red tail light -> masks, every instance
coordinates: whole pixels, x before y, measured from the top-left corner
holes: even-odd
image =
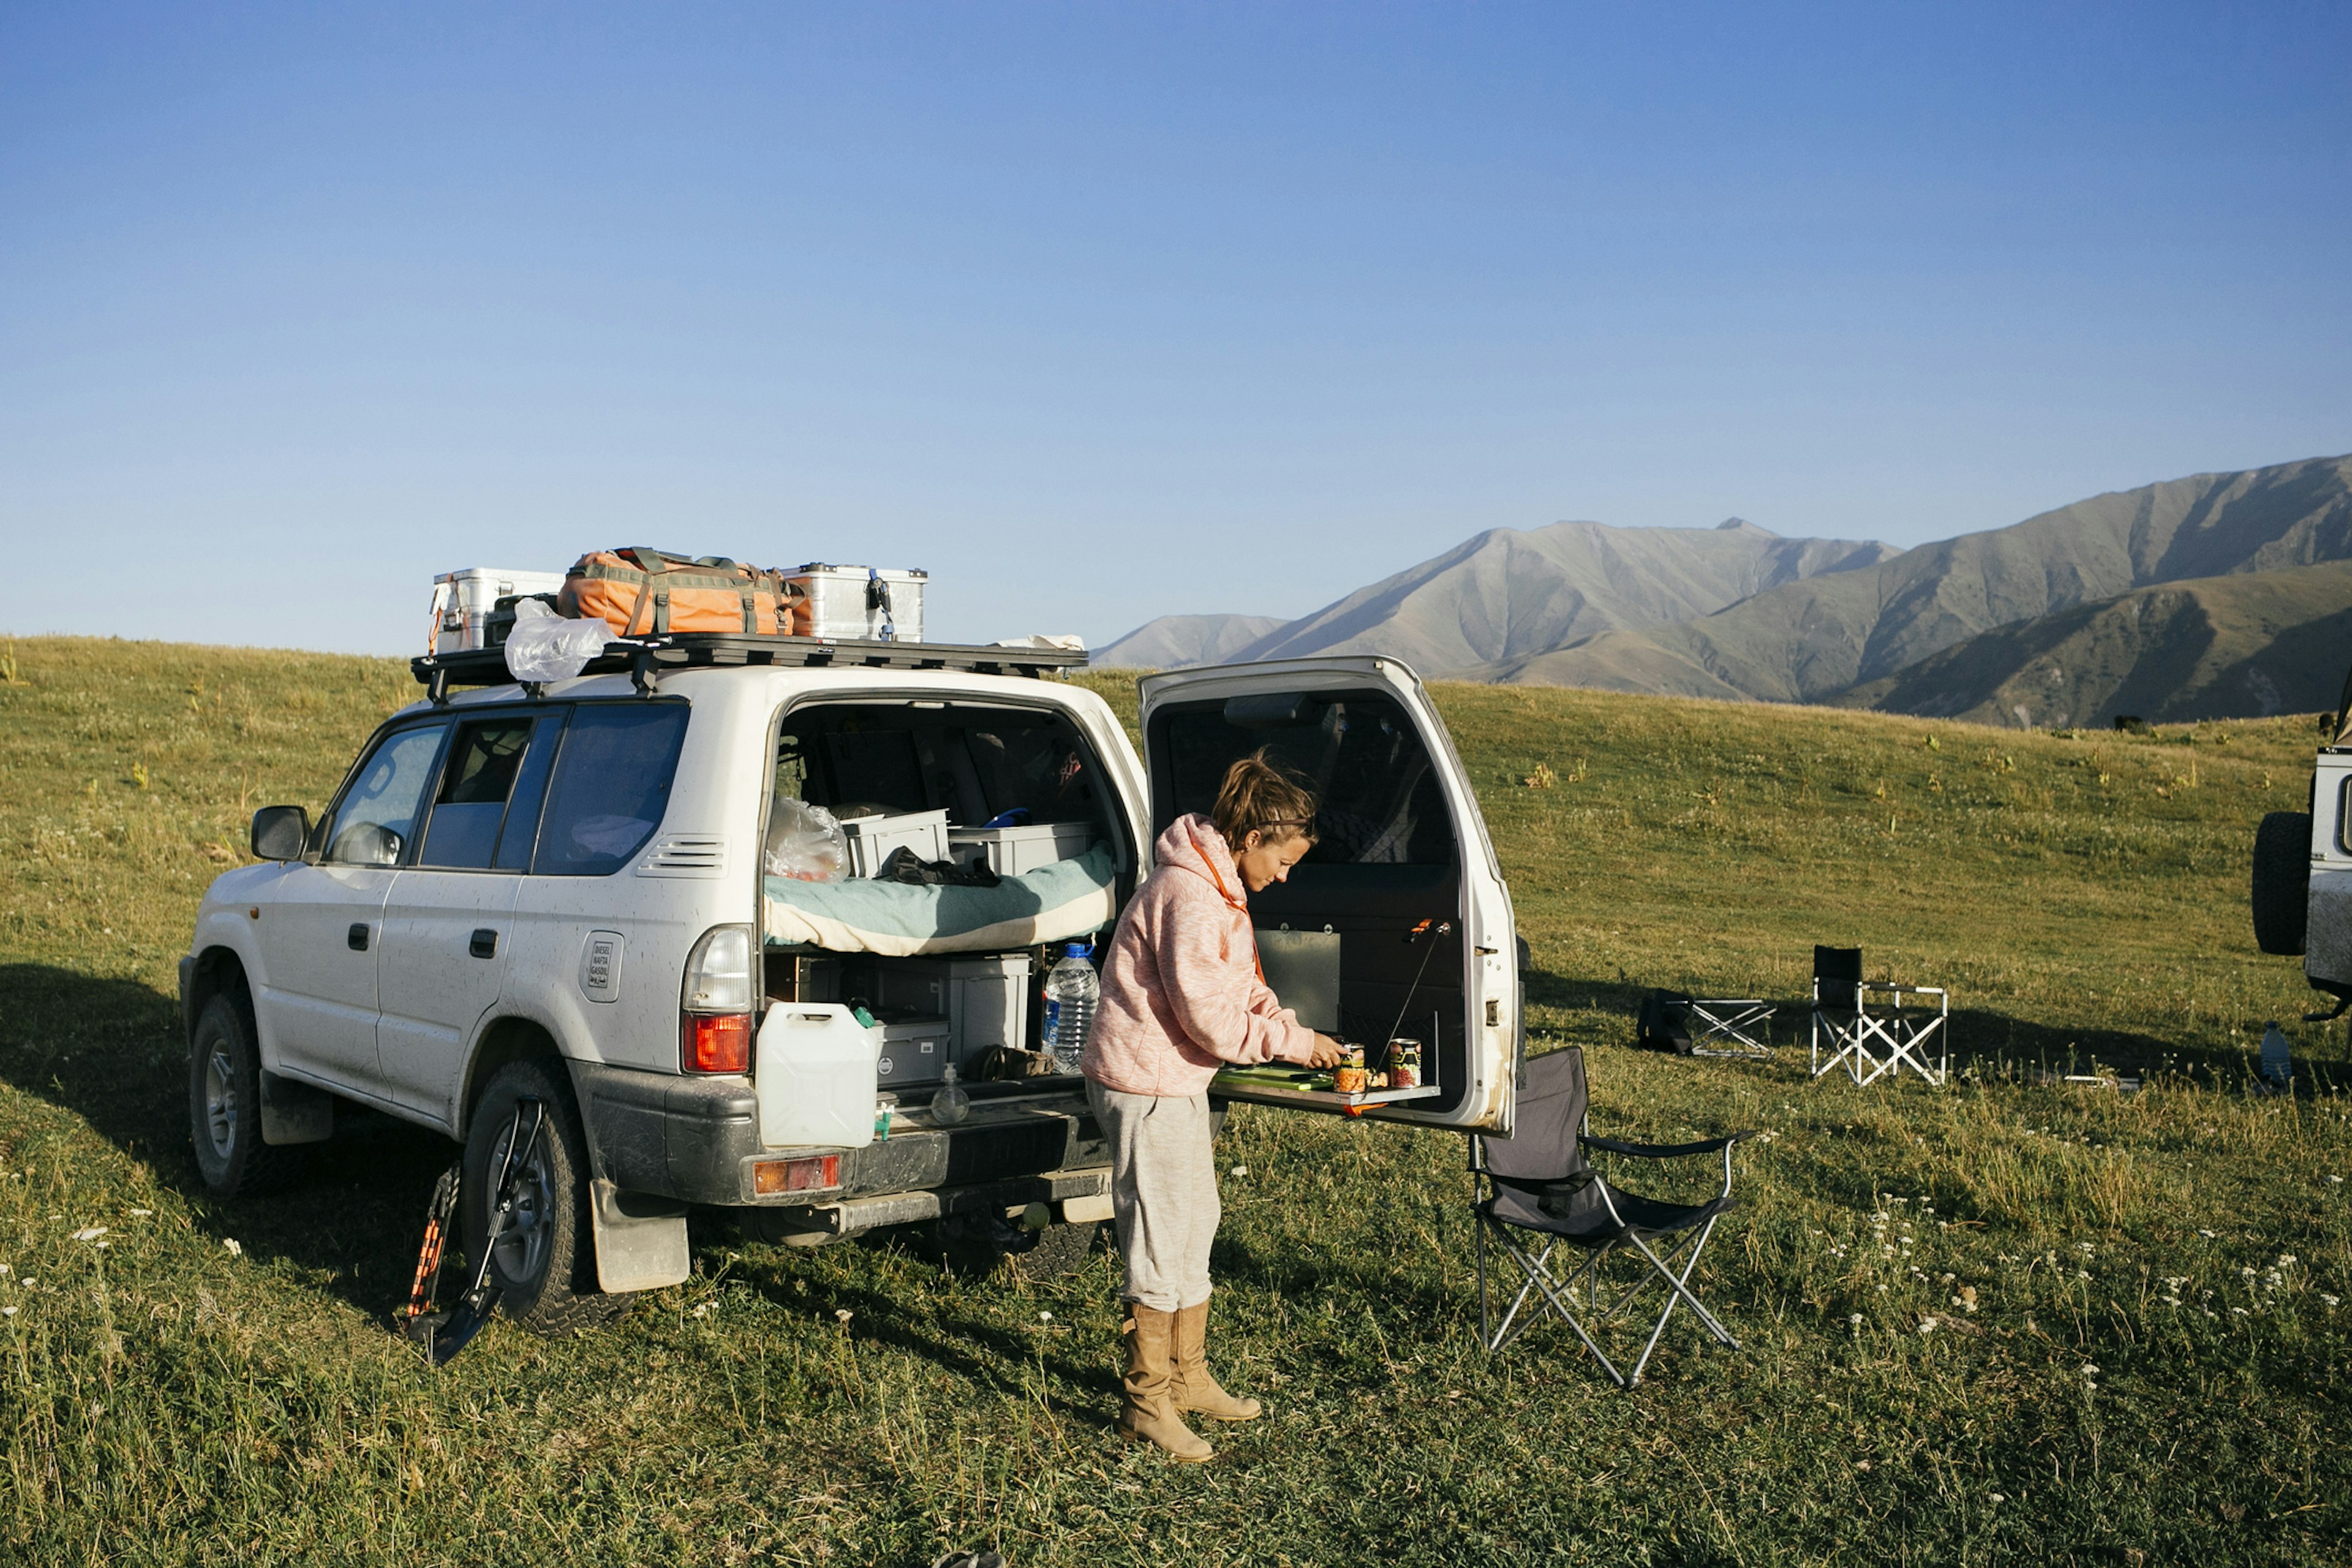
[[[691,1015],[681,1016],[680,1059],[682,1071],[710,1073],[741,1073],[750,1071],[753,1034],[751,1018],[748,1014]]]

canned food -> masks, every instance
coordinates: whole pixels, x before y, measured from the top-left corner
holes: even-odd
[[[1370,1075],[1368,1069],[1360,1066],[1341,1066],[1334,1070],[1334,1087],[1340,1093],[1360,1093],[1367,1089]]]
[[[1388,1074],[1391,1086],[1396,1088],[1418,1088],[1423,1083],[1422,1069],[1423,1046],[1419,1040],[1399,1038],[1389,1041],[1387,1050]]]

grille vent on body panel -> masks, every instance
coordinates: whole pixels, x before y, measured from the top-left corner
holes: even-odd
[[[725,873],[726,840],[720,836],[682,833],[668,835],[657,841],[637,868],[636,875],[660,877],[719,877]]]

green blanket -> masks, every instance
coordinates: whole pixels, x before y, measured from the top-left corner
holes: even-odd
[[[1098,845],[1079,858],[1052,863],[988,888],[926,887],[864,879],[821,884],[772,877],[765,879],[767,942],[772,945],[814,945],[829,951],[902,956],[1010,949],[1081,938],[1109,925],[1115,914],[1115,863],[1108,847]]]

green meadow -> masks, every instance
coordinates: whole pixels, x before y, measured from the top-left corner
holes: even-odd
[[[2340,1563],[2352,1556],[2352,1119],[2345,1025],[2312,1025],[2298,964],[2254,952],[2245,907],[2248,847],[2262,813],[2302,806],[2317,728],[2310,716],[2112,733],[2028,733],[1856,712],[1458,685],[1436,692],[1481,799],[1532,953],[1529,1048],[1586,1047],[1599,1133],[1667,1141],[1740,1129],[1739,1191],[1698,1278],[1744,1350],[1719,1350],[1679,1313],[1638,1392],[1615,1392],[1554,1324],[1491,1359],[1479,1349],[1464,1143],[1451,1135],[1239,1108],[1227,1121],[1213,1342],[1227,1384],[1267,1402],[1261,1421],[1213,1432],[1217,1461],[1181,1468],[1114,1438],[1115,1259],[1051,1281],[952,1279],[907,1245],[771,1248],[698,1215],[696,1276],[585,1337],[542,1342],[499,1323],[437,1374],[387,1331],[448,1144],[387,1121],[353,1116],[287,1194],[224,1206],[205,1196],[189,1154],[173,973],[205,883],[238,862],[256,805],[324,803],[365,733],[417,690],[399,661],[84,639],[23,639],[0,659],[0,1561],[48,1563],[929,1563],[950,1547],[992,1544],[1018,1564]],[[1951,988],[1955,1080],[1947,1088],[1808,1079],[1801,1013],[1815,942],[1862,946],[1870,975]],[[1780,1001],[1770,1060],[1690,1060],[1633,1048],[1633,1013],[1651,985]],[[2255,1043],[2273,1017],[2294,1042],[2295,1094],[2252,1093]],[[1086,676],[1133,721],[1129,678]]]

